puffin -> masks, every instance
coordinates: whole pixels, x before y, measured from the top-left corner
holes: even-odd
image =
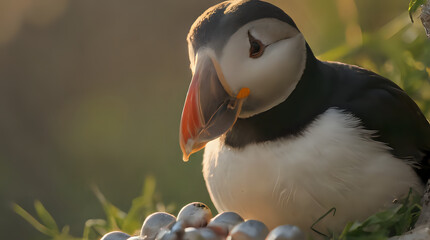
[[[407,195],[410,190],[422,192],[430,174],[430,124],[414,101],[395,83],[371,71],[355,66],[337,62],[329,62],[318,60],[291,17],[279,8],[267,2],[256,0],[235,0],[222,2],[208,9],[193,23],[187,37],[190,65],[192,76],[182,113],[179,138],[184,161],[188,160],[190,155],[204,148],[203,161],[203,175],[211,200],[219,212],[234,211],[246,219],[255,219],[263,222],[271,229],[284,224],[296,225],[308,234],[312,234],[311,226],[319,219],[317,228],[323,231],[340,232],[349,221],[364,220],[369,216],[392,205],[393,200]],[[320,218],[332,208],[336,208],[336,214]]]

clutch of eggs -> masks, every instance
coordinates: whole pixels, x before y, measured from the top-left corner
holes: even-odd
[[[139,236],[131,236],[125,233],[118,231],[109,232],[102,237],[101,240],[227,240],[305,240],[305,235],[298,227],[291,225],[282,225],[270,231],[264,223],[257,220],[244,220],[239,214],[232,212],[224,212],[213,217],[212,213],[209,207],[203,203],[198,202],[194,202],[188,204],[182,208],[176,217],[168,213],[162,212],[157,212],[148,216],[143,223]]]

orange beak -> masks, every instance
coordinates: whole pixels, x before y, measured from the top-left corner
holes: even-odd
[[[183,153],[183,160],[188,161],[190,155],[204,148],[207,142],[217,138],[227,132],[233,126],[237,119],[241,109],[243,101],[249,94],[249,88],[242,88],[236,96],[232,96],[231,92],[225,81],[217,61],[205,54],[198,53],[196,61],[196,67],[194,73],[188,92],[182,114],[180,129],[180,146]]]

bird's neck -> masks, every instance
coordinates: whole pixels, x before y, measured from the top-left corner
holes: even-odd
[[[321,76],[325,67],[323,63],[316,59],[307,44],[307,52],[306,67],[302,76],[295,89],[285,101],[269,110],[248,118],[238,119],[232,129],[224,135],[225,144],[232,147],[239,148],[243,147],[251,143],[256,143],[274,140],[281,138],[299,134],[319,115],[327,109],[327,97],[329,93],[328,80]]]

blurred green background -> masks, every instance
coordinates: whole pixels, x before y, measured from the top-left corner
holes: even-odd
[[[201,173],[201,153],[193,155],[190,162],[182,163],[178,140],[180,115],[190,78],[187,45],[185,39],[191,24],[205,9],[221,1],[199,0],[167,1],[119,0],[0,0],[0,239],[43,239],[45,238],[11,210],[11,203],[16,202],[26,209],[31,209],[35,199],[39,199],[52,214],[60,226],[70,223],[73,235],[80,236],[86,219],[103,217],[103,210],[91,189],[92,184],[97,185],[110,201],[122,209],[128,209],[132,198],[139,194],[145,177],[150,174],[156,177],[158,194],[164,203],[175,203],[177,210],[186,203],[194,201],[210,202]],[[412,25],[407,14],[408,0],[279,0],[270,1],[289,13],[303,33],[315,54],[326,60],[337,60],[360,65],[388,77],[400,85],[414,98],[429,117],[430,84],[430,44],[419,21]]]

